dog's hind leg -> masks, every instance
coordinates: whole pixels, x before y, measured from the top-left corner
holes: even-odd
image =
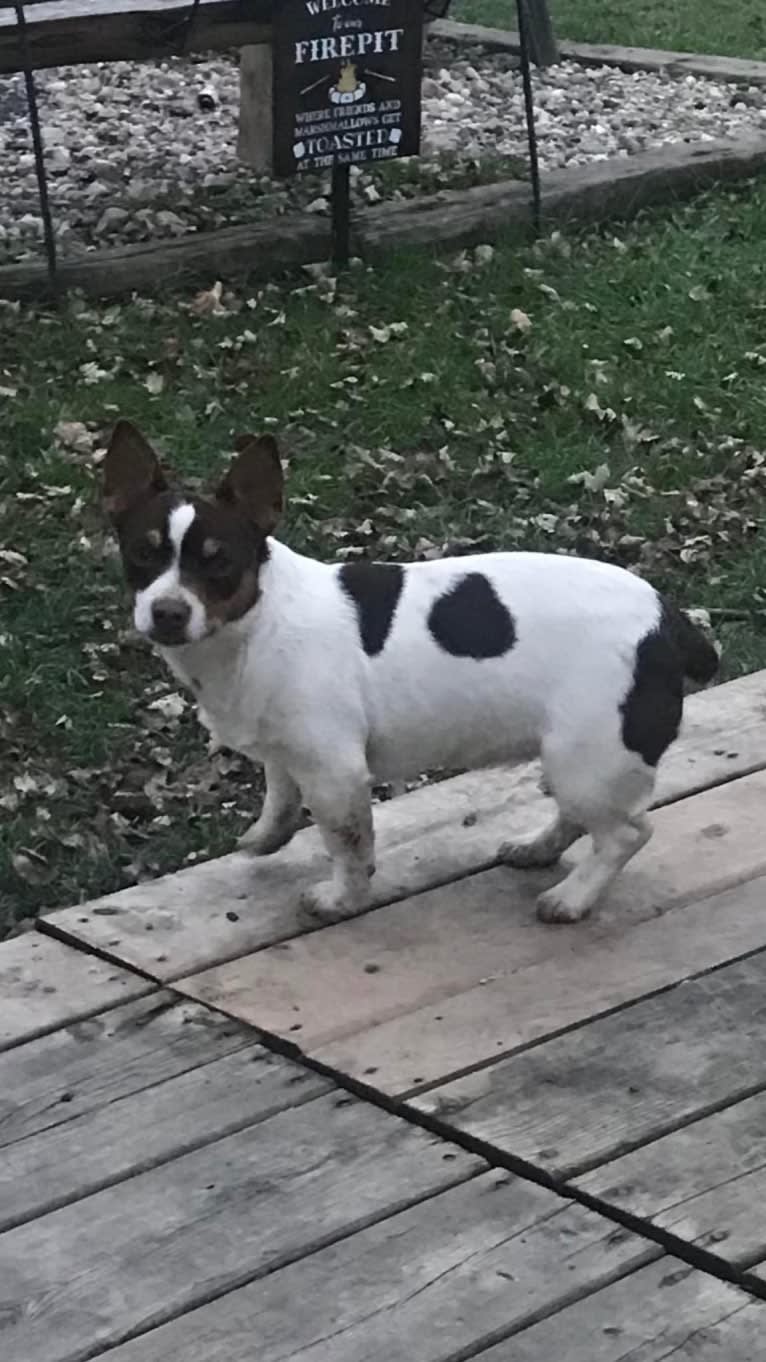
[[[561,882],[542,894],[538,902],[538,917],[547,922],[576,922],[591,912],[620,871],[650,838],[652,829],[646,813],[655,784],[655,771],[637,753],[627,750],[617,733],[613,735],[601,728],[563,741],[554,738],[544,746],[543,757],[546,773],[559,809],[559,843],[577,827],[590,834],[592,846]],[[557,839],[549,829],[554,845]]]
[[[559,810],[551,820],[537,833],[529,837],[506,842],[499,849],[498,856],[500,861],[515,868],[524,869],[550,866],[558,862],[561,856],[584,832],[582,826],[566,817]]]
[[[238,839],[238,848],[260,856],[272,854],[287,844],[292,838],[301,820],[302,806],[300,788],[281,765],[272,761],[265,761],[264,768],[266,783],[266,795],[260,818]]]
[[[559,884],[544,892],[538,900],[538,918],[550,923],[579,921],[590,912],[622,869],[650,838],[652,829],[646,814],[635,814],[621,818],[605,819],[603,823],[591,828],[592,848]]]

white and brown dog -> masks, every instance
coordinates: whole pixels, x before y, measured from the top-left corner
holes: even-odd
[[[321,921],[342,918],[368,905],[374,861],[370,782],[400,780],[434,767],[474,768],[540,757],[557,816],[534,839],[500,848],[500,859],[524,867],[550,865],[584,832],[593,840],[589,853],[539,901],[539,916],[548,921],[576,921],[588,913],[620,870],[651,836],[647,814],[659,759],[680,730],[684,676],[703,684],[717,671],[717,653],[691,622],[639,577],[603,563],[552,554],[508,552],[403,565],[363,561],[333,566],[302,557],[271,537],[283,509],[283,473],[274,437],[241,436],[231,468],[209,500],[187,495],[170,486],[151,447],[136,428],[122,420],[115,429],[105,461],[105,504],[118,534],[137,630],[153,642],[175,675],[197,695],[201,720],[218,742],[263,763],[268,789],[261,817],[241,843],[262,856],[287,844],[300,821],[302,801],[310,808],[332,859],[332,880],[312,887],[304,906]]]

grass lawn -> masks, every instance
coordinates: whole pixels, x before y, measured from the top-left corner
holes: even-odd
[[[735,5],[714,0],[635,0],[549,0],[551,14],[558,36],[569,40],[602,44],[611,43],[744,57],[766,60],[766,8],[762,0],[739,0]],[[456,20],[478,22],[505,28],[516,28],[516,6],[513,0],[454,0],[450,17]]]
[[[490,260],[407,254],[376,270],[355,269],[339,284],[308,279],[225,294],[220,311],[212,294],[98,305],[72,301],[59,313],[0,304],[0,817],[0,928],[45,907],[66,904],[230,847],[235,834],[258,809],[258,776],[235,756],[208,758],[192,712],[149,654],[131,639],[119,572],[99,509],[98,465],[107,429],[119,412],[139,421],[185,476],[216,476],[236,430],[269,427],[279,432],[290,460],[290,507],[284,534],[293,546],[331,557],[366,552],[388,558],[441,551],[445,544],[573,549],[637,566],[688,606],[711,607],[726,650],[726,675],[766,664],[766,551],[759,531],[766,481],[766,270],[766,186],[761,182],[647,219],[623,232],[498,247]]]

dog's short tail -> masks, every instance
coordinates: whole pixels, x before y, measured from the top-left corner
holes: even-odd
[[[719,665],[719,656],[715,646],[706,636],[700,627],[689,618],[687,614],[666,602],[666,617],[670,631],[680,654],[683,666],[684,676],[698,685],[706,685],[715,678]]]

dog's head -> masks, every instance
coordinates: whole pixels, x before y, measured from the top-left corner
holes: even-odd
[[[134,595],[134,621],[137,631],[165,648],[199,641],[246,614],[259,596],[259,571],[268,554],[267,538],[277,524],[283,507],[283,476],[277,443],[272,436],[240,436],[235,443],[238,453],[220,485],[209,498],[186,495],[171,486],[152,447],[133,424],[120,420],[114,430],[104,462],[104,504],[117,533],[126,579]]]

